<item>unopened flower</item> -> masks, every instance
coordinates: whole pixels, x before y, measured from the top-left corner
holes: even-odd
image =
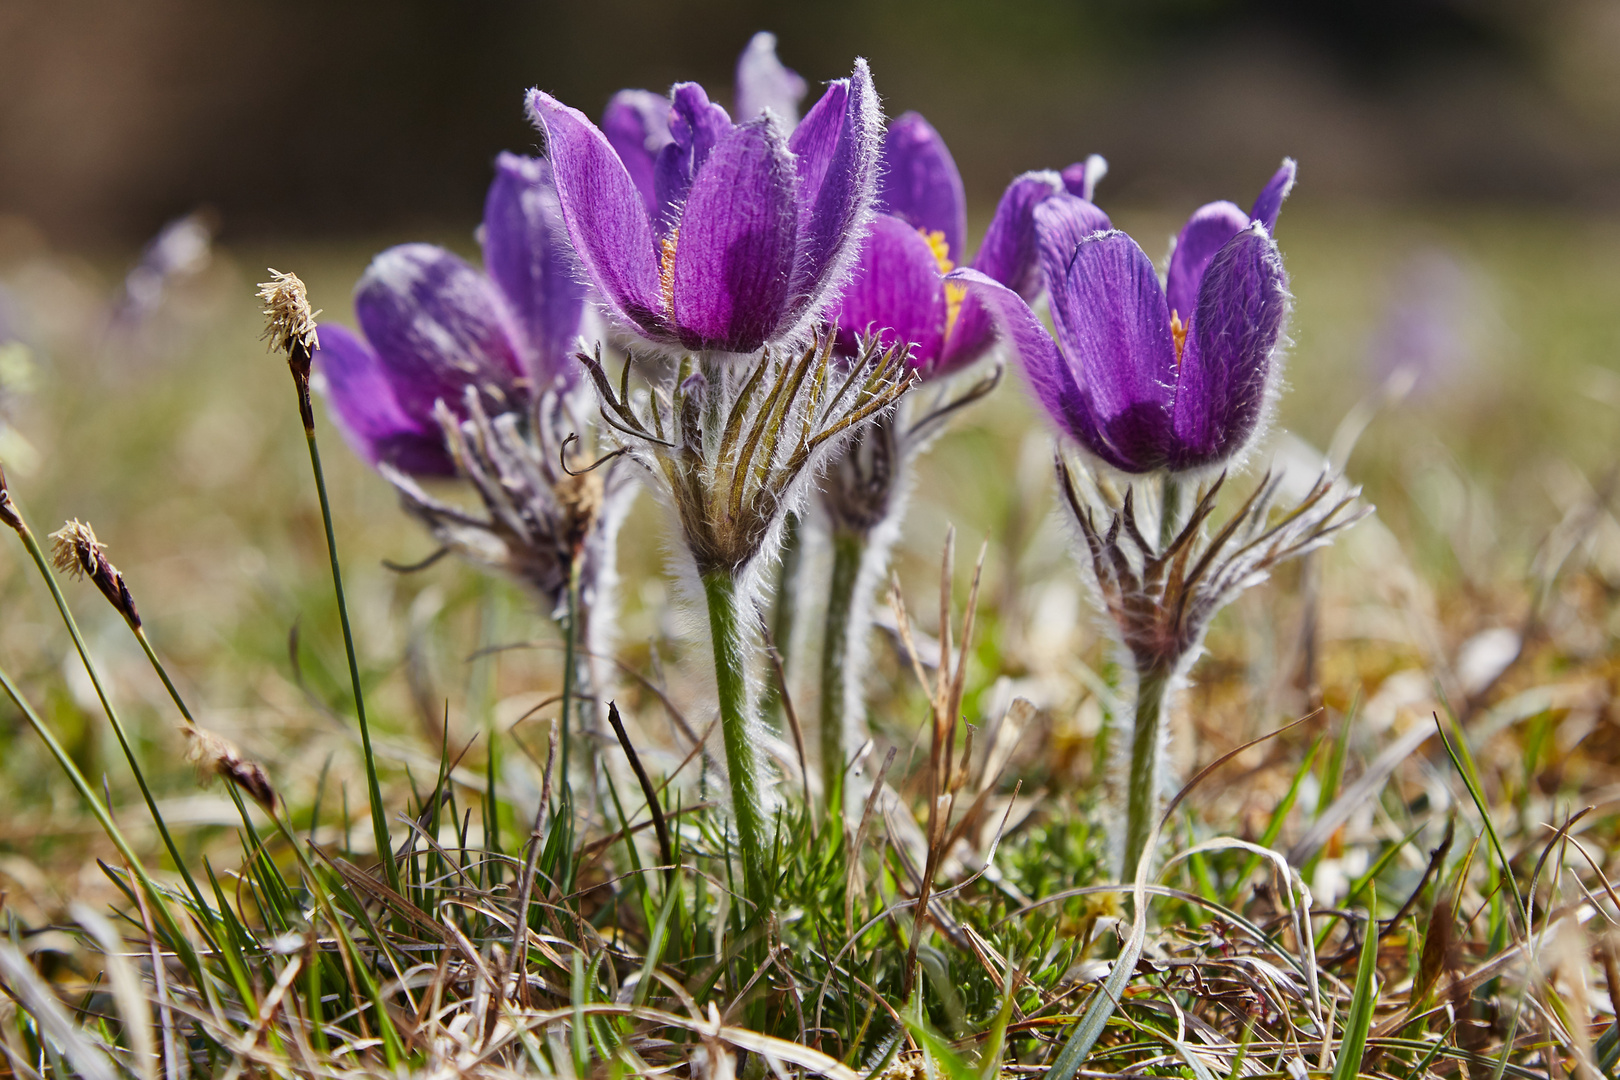
[[[676,349],[749,353],[768,343],[801,343],[808,339],[848,276],[869,218],[877,177],[881,124],[877,100],[865,60],[858,60],[851,78],[835,81],[790,135],[785,120],[769,108],[737,123],[695,83],[678,84],[669,96],[668,143],[658,147],[649,172],[647,165],[657,139],[609,138],[580,112],[535,89],[527,97],[532,119],[544,130],[568,232],[581,265],[616,323],[656,344]],[[641,116],[656,107],[643,98]]]
[[[1035,209],[1036,232],[1057,335],[1056,343],[1019,295],[1002,284],[971,270],[953,274],[990,307],[1024,366],[1036,396],[1058,424],[1096,458],[1126,473],[1191,470],[1216,466],[1241,454],[1257,431],[1273,385],[1274,356],[1288,312],[1289,298],[1281,257],[1262,220],[1252,221],[1228,238],[1200,275],[1196,303],[1185,322],[1172,312],[1151,261],[1131,237],[1119,231],[1094,232],[1073,196],[1056,196]]]
[[[75,578],[88,577],[118,612],[123,615],[133,628],[140,628],[141,621],[131,594],[122,575],[110,562],[105,553],[105,546],[99,542],[91,526],[75,519],[66,522],[63,528],[49,535],[53,545],[52,560],[56,569]]]
[[[439,401],[464,416],[465,391],[472,387],[488,413],[525,412],[540,392],[571,383],[578,375],[570,353],[581,327],[585,292],[574,276],[549,165],[545,161],[502,154],[486,203],[482,233],[486,269],[482,273],[445,249],[425,244],[403,244],[377,255],[356,287],[355,305],[364,338],[341,326],[327,326],[317,357],[334,410],[351,445],[372,465],[386,464],[409,475],[454,475],[456,468],[434,410]]]
[[[186,759],[197,767],[199,775],[221,777],[254,799],[266,812],[275,813],[277,794],[267,772],[261,764],[245,757],[236,745],[221,735],[193,725],[187,725],[184,729],[188,744]]]

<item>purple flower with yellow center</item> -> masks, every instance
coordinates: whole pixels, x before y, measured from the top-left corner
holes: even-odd
[[[866,61],[857,60],[852,77],[835,81],[791,132],[789,110],[797,94],[797,77],[752,45],[740,64],[740,108],[758,108],[738,124],[695,83],[677,83],[666,102],[665,127],[658,125],[659,100],[643,92],[625,92],[610,107],[603,132],[578,111],[535,89],[527,97],[531,116],[545,134],[567,230],[580,264],[612,319],[655,344],[680,349],[746,354],[770,343],[804,343],[846,281],[870,216],[883,126]]]
[[[876,201],[877,213],[864,240],[854,273],[835,313],[840,352],[853,355],[860,334],[874,332],[884,347],[909,343],[913,365],[928,379],[966,367],[986,353],[995,340],[988,314],[976,300],[968,299],[964,286],[945,277],[966,258],[966,202],[959,172],[940,134],[919,113],[906,113],[890,125],[883,146],[883,173]],[[1089,195],[1107,167],[1096,155],[1059,173],[1045,171],[1027,173],[1013,181],[1002,197],[972,267],[1033,302],[1042,289],[1034,237],[1034,209],[1044,201],[1069,189]],[[1107,216],[1086,201],[1084,207],[1093,229],[1110,227]]]
[[[1053,196],[1034,209],[1035,232],[1056,331],[1055,342],[1015,290],[971,270],[952,274],[990,307],[1024,366],[1037,397],[1061,427],[1098,459],[1126,473],[1175,472],[1213,467],[1240,455],[1257,431],[1273,385],[1274,356],[1288,313],[1287,279],[1270,230],[1294,174],[1289,160],[1261,195],[1252,218],[1228,203],[1212,203],[1197,212],[1182,231],[1164,286],[1144,251],[1123,231],[1095,231],[1085,203],[1070,195]]]
[[[502,153],[486,201],[481,238],[486,268],[481,272],[448,250],[428,244],[407,244],[388,249],[374,259],[355,288],[355,311],[364,336],[337,325],[322,326],[316,361],[326,381],[328,397],[351,446],[372,465],[388,465],[406,474],[450,476],[457,471],[434,409],[439,402],[465,420],[468,387],[490,414],[523,413],[541,391],[575,382],[578,370],[570,357],[584,311],[586,290],[575,277],[549,163]]]

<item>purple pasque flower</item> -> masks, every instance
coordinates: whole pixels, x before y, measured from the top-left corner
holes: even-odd
[[[852,355],[859,334],[873,332],[885,348],[903,342],[911,345],[911,362],[927,379],[954,372],[980,358],[994,341],[989,313],[958,284],[945,277],[965,259],[966,201],[958,168],[939,134],[921,115],[910,111],[891,123],[883,144],[883,173],[877,197],[877,214],[862,245],[855,272],[835,311],[839,351]],[[1089,193],[1107,168],[1101,156],[1096,155],[1059,173],[1046,171],[1026,173],[1013,181],[1003,195],[972,266],[1033,302],[1042,290],[1034,233],[1034,209],[1070,186]],[[1085,216],[1091,230],[1110,228],[1108,216],[1087,201],[1075,198],[1072,212]]]
[[[676,140],[671,125],[675,123],[672,96],[646,90],[626,89],[613,95],[604,113],[601,131],[617,153],[647,205],[649,213],[658,214],[660,205],[655,177],[661,153]],[[737,116],[750,119],[769,108],[788,131],[798,124],[798,105],[808,89],[803,78],[780,63],[775,51],[776,35],[764,31],[755,34],[738,59],[733,99]]]
[[[372,465],[387,464],[407,474],[449,476],[457,472],[434,409],[439,401],[460,415],[470,386],[490,413],[523,412],[539,392],[577,380],[570,353],[584,313],[586,291],[575,275],[549,162],[502,153],[486,201],[481,237],[485,267],[483,273],[444,248],[420,243],[395,246],[376,256],[356,286],[355,309],[363,336],[336,324],[322,327],[316,358],[341,428],[358,453]]]
[[[1200,280],[1216,254],[1235,236],[1254,221],[1262,222],[1268,235],[1274,233],[1280,207],[1294,185],[1297,169],[1294,159],[1286,158],[1259,194],[1248,215],[1231,202],[1223,200],[1206,204],[1194,212],[1180,231],[1170,258],[1165,287],[1170,311],[1184,323],[1190,319],[1199,294]]]
[[[1016,291],[972,269],[951,275],[985,303],[1021,360],[1038,399],[1060,426],[1103,462],[1127,473],[1192,470],[1216,465],[1240,454],[1257,430],[1272,385],[1273,357],[1288,312],[1289,298],[1281,257],[1262,219],[1251,220],[1214,254],[1202,272],[1187,324],[1173,314],[1152,263],[1133,239],[1119,231],[1093,232],[1073,195],[1050,198],[1033,211],[1042,269],[1048,285],[1056,342]]]
[[[847,278],[871,215],[882,124],[866,61],[857,59],[852,77],[834,82],[790,134],[772,106],[738,124],[695,83],[676,84],[668,100],[668,141],[652,152],[660,136],[635,139],[636,123],[649,124],[657,103],[640,97],[608,115],[612,139],[578,111],[535,89],[527,97],[532,119],[544,130],[568,232],[579,261],[611,318],[653,343],[682,349],[745,353],[772,342],[806,341]]]

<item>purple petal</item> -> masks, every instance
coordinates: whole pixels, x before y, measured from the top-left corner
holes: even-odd
[[[1102,424],[1085,389],[1076,379],[1075,371],[1026,302],[1016,292],[975,269],[961,269],[947,275],[946,281],[967,287],[969,302],[979,303],[1019,361],[1034,395],[1056,424],[1089,451],[1113,466],[1129,471],[1139,471],[1134,460],[1121,457],[1105,437]]]
[[[1153,265],[1134,240],[1120,231],[1094,233],[1071,248],[1066,221],[1051,235],[1044,230],[1046,215],[1037,214],[1044,260],[1050,266],[1064,259],[1063,251],[1072,251],[1060,276],[1050,275],[1050,300],[1057,339],[1078,383],[1084,388],[1100,427],[1099,437],[1112,451],[1105,459],[1131,472],[1147,471],[1162,464],[1171,445],[1171,412],[1176,374],[1176,356],[1165,297]]]
[[[604,114],[602,132],[625,166],[646,204],[648,214],[653,215],[657,206],[654,182],[655,165],[659,152],[672,141],[669,126],[670,101],[666,96],[644,90],[622,90],[612,97]]]
[[[1297,166],[1293,158],[1285,158],[1280,167],[1269,181],[1256,200],[1248,217],[1264,224],[1268,233],[1274,233],[1276,222],[1282,202],[1287,198],[1295,182]]]
[[[578,369],[570,360],[585,304],[586,288],[577,278],[574,260],[549,161],[502,153],[497,160],[497,173],[486,200],[482,239],[486,271],[500,288],[526,339],[525,365],[536,386],[547,386],[559,378],[571,382]]]
[[[882,148],[883,171],[879,181],[876,210],[897,216],[915,228],[943,233],[949,258],[954,264],[963,261],[966,229],[966,207],[963,183],[953,158],[937,131],[918,113],[907,112],[890,124]]]
[[[928,371],[940,357],[946,317],[945,289],[933,249],[915,227],[896,217],[882,213],[873,219],[850,282],[833,319],[839,331],[838,348],[846,355],[854,355],[858,335],[875,332],[884,349],[899,343],[910,344],[912,365]]]
[[[414,419],[400,406],[379,356],[360,337],[341,325],[328,324],[321,327],[320,344],[312,359],[325,380],[326,393],[341,432],[357,454],[373,466],[385,462],[413,475],[455,475],[455,467],[444,445],[438,426],[430,418]]]
[[[751,351],[776,335],[784,319],[795,258],[796,218],[796,181],[794,162],[777,118],[764,114],[734,129],[711,151],[683,207],[673,262],[673,315],[683,343],[694,348],[714,348],[738,352]]]
[[[760,111],[768,108],[776,114],[786,129],[792,130],[798,120],[798,105],[807,92],[806,80],[782,64],[776,54],[776,35],[762,31],[755,34],[738,59],[735,78],[735,104],[737,116],[743,120],[753,119]]]
[[[680,83],[672,89],[669,115],[672,140],[660,153],[655,167],[654,184],[657,208],[653,219],[661,234],[666,234],[680,215],[680,207],[687,197],[695,178],[715,145],[733,128],[730,118],[723,108],[711,102],[702,87],[695,83]]]
[[[364,333],[377,353],[401,407],[408,415],[426,421],[439,398],[456,407],[466,386],[477,386],[492,412],[519,407],[529,394],[520,381],[526,374],[520,356],[517,328],[500,292],[490,280],[453,253],[428,244],[409,244],[393,247],[376,256],[356,286],[355,311]]]
[[[1061,175],[1066,191],[1089,202],[1093,200],[1096,186],[1108,171],[1107,161],[1101,155],[1091,154],[1082,162],[1075,162],[1062,170]]]
[[[1179,446],[1170,464],[1173,469],[1199,467],[1225,460],[1240,451],[1254,433],[1266,403],[1274,351],[1288,313],[1287,283],[1279,251],[1258,221],[1232,239],[1211,261],[1202,285],[1179,366],[1173,419]]]
[[[842,288],[863,240],[877,181],[883,125],[866,60],[857,59],[851,78],[833,82],[794,132],[789,145],[797,158],[799,217],[799,249],[791,293],[799,323],[788,332],[796,336],[820,317]]]
[[[1165,289],[1170,309],[1185,323],[1190,319],[1197,302],[1199,283],[1208,265],[1218,251],[1249,223],[1249,218],[1235,205],[1226,201],[1208,203],[1193,214],[1180,232],[1170,259]]]
[[[607,139],[579,111],[565,106],[540,90],[532,90],[527,98],[531,118],[545,130],[548,153],[572,247],[591,282],[616,319],[647,334],[661,335],[664,322],[652,228],[639,190]]]
[[[1053,195],[1034,206],[1033,218],[1040,263],[1048,288],[1063,280],[1074,252],[1082,240],[1095,233],[1111,229],[1110,219],[1101,210],[1083,199],[1065,192]]]
[[[1027,172],[1014,180],[1005,191],[999,202],[982,244],[973,262],[974,268],[1018,293],[1032,303],[1043,289],[1034,230],[1033,210],[1041,201],[1064,189],[1061,177],[1054,171]]]

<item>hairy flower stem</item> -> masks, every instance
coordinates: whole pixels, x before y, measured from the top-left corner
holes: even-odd
[[[1159,811],[1165,726],[1175,669],[1173,664],[1151,666],[1138,671],[1138,689],[1128,771],[1126,819],[1120,881],[1132,880]]]
[[[764,916],[772,907],[766,864],[767,842],[762,807],[762,769],[757,744],[750,727],[746,658],[746,599],[739,591],[737,578],[723,571],[711,571],[702,577],[709,612],[723,740],[744,875],[745,895],[756,907],[756,916]]]
[[[854,626],[860,608],[856,594],[867,549],[866,537],[857,531],[838,529],[832,533],[833,560],[821,660],[820,701],[820,730],[824,793],[829,814],[836,817],[843,808],[843,784],[846,761],[847,687],[853,674],[864,669],[864,665],[852,663],[851,650],[864,644],[866,625]]]
[[[294,380],[299,390],[300,412],[305,428],[306,440],[321,509],[338,612],[345,645],[364,757],[375,846],[389,885],[397,892],[401,891],[398,867],[393,859],[385,808],[382,799],[341,573],[329,500],[313,422],[313,415],[308,406],[308,364],[306,359],[301,375],[296,363],[293,367]]]
[[[785,671],[791,654],[792,635],[797,612],[796,593],[803,546],[803,526],[799,513],[790,513],[784,518],[780,562],[775,591],[775,607],[771,624],[771,647],[775,649]],[[761,715],[780,728],[783,689],[774,678],[766,680],[761,700]]]

